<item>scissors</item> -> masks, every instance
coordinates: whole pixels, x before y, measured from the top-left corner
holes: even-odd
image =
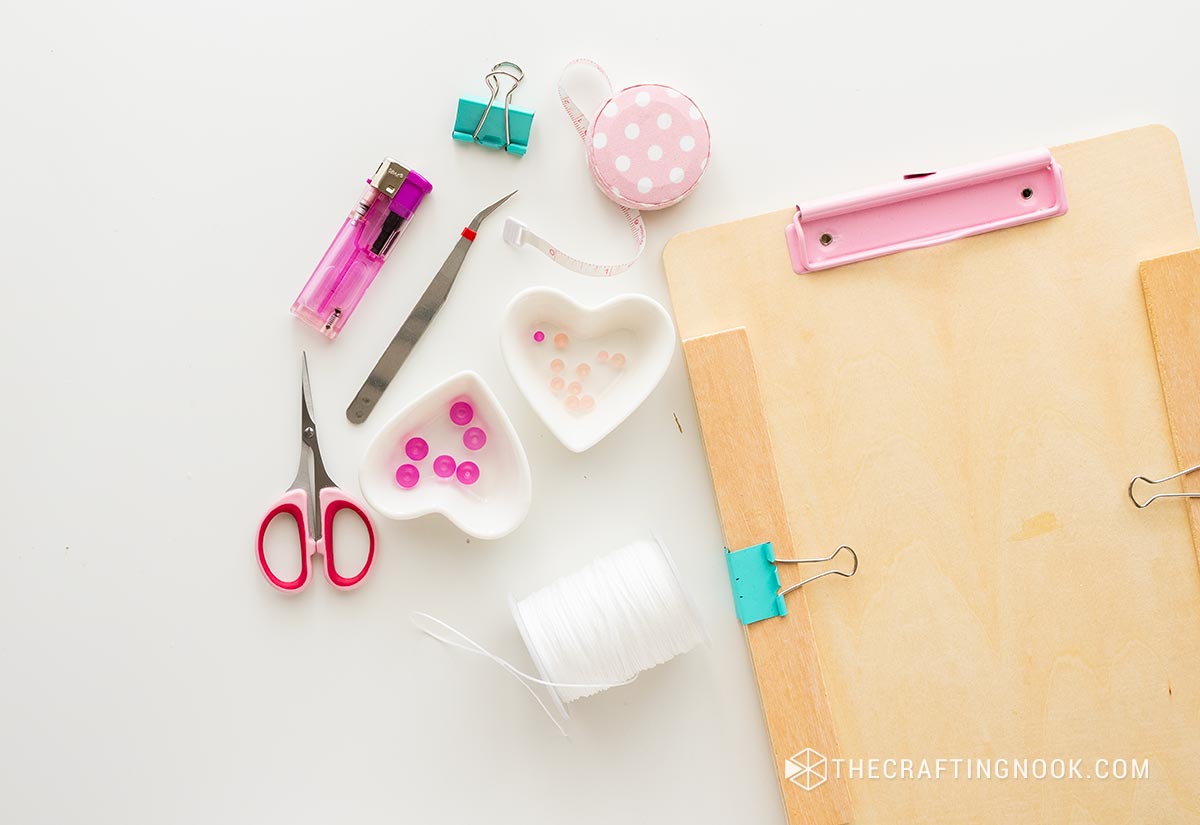
[[[311,576],[310,557],[315,554],[324,555],[326,576],[335,587],[348,590],[361,583],[370,569],[375,551],[375,536],[372,522],[362,507],[345,494],[329,477],[322,462],[312,412],[312,402],[306,355],[304,353],[302,370],[301,449],[299,469],[290,489],[274,504],[263,520],[258,533],[257,552],[260,568],[271,585],[286,592],[298,592],[306,586]],[[345,577],[338,572],[335,561],[333,534],[334,516],[344,510],[350,510],[360,518],[367,528],[369,547],[365,563],[355,575]],[[284,514],[292,515],[297,525],[301,563],[300,573],[295,579],[289,580],[277,576],[268,563],[264,548],[264,538],[272,520]]]

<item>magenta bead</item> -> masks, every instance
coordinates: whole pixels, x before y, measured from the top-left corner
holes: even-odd
[[[464,432],[463,443],[469,450],[476,451],[482,448],[486,443],[487,439],[486,434],[481,428],[475,427],[471,427]]]
[[[464,401],[460,401],[453,404],[450,409],[450,418],[455,425],[464,426],[472,420],[474,416],[474,411],[471,405]]]
[[[418,468],[411,464],[405,464],[400,466],[396,472],[396,479],[398,484],[405,489],[410,489],[418,483],[420,476]]]
[[[545,337],[545,332],[539,330],[534,333],[533,338],[535,342],[540,343],[544,341]]]
[[[427,442],[423,438],[415,437],[408,440],[406,444],[405,451],[408,458],[414,461],[418,461],[422,460],[428,455],[429,449]]]
[[[457,478],[463,485],[471,485],[478,481],[480,473],[478,466],[474,462],[466,461],[460,464],[457,469]]]
[[[440,455],[434,461],[433,465],[434,471],[439,478],[448,478],[455,473],[456,463],[454,459],[448,455]]]

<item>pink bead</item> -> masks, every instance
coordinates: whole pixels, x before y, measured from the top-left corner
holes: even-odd
[[[557,373],[562,372],[565,366],[564,362],[560,359],[555,359],[551,360],[550,365],[552,372]]]
[[[450,418],[453,423],[460,426],[464,426],[472,420],[474,416],[474,411],[472,405],[465,401],[458,401],[453,404],[450,409]]]
[[[466,461],[460,464],[457,469],[457,478],[459,482],[465,485],[471,485],[478,481],[480,474],[478,466],[474,462]]]
[[[533,336],[533,340],[538,343],[544,342],[545,337],[545,333],[540,330],[534,332]]]
[[[456,466],[456,462],[451,456],[443,454],[436,458],[433,465],[435,474],[441,478],[448,478],[455,473]]]
[[[578,397],[573,395],[567,397],[564,403],[567,409],[571,411],[575,411],[579,409],[580,401]]]
[[[582,384],[577,381],[573,381],[567,387],[569,394],[574,395],[579,395],[582,391]]]
[[[585,395],[580,397],[580,409],[583,411],[589,411],[595,407],[595,399],[589,395]]]
[[[471,427],[464,432],[463,439],[464,446],[469,450],[476,451],[480,449],[485,445],[487,440],[486,433],[481,428],[475,427]]]
[[[418,461],[422,460],[428,455],[429,449],[427,442],[423,438],[417,437],[412,437],[406,444],[405,451],[408,458],[414,461]]]
[[[597,353],[597,359],[599,362],[603,362],[607,361],[609,357],[609,352],[602,350]]]
[[[612,365],[616,367],[623,367],[626,362],[626,358],[622,353],[617,353],[612,355],[610,360]]]
[[[581,363],[576,367],[576,371],[577,375],[581,378],[585,378],[589,375],[591,371],[591,367],[586,363]]]
[[[396,472],[396,480],[399,485],[406,489],[410,489],[418,483],[420,476],[418,468],[411,464],[405,464],[400,466]]]
[[[564,333],[560,332],[554,336],[554,343],[557,348],[562,349],[566,348],[569,343],[569,337]]]
[[[564,378],[556,376],[551,380],[550,385],[553,392],[557,393],[562,391],[565,385]]]

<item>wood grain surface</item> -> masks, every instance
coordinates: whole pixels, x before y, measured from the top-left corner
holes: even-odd
[[[744,328],[685,340],[684,350],[697,406],[727,548],[734,551],[771,540],[777,558],[802,558],[826,554],[809,552],[793,535],[780,489],[752,355]],[[829,760],[840,757],[806,600],[806,587],[787,595],[787,617],[756,622],[745,628],[777,765],[807,746]],[[822,782],[819,775],[805,775],[800,785],[781,778],[781,787],[790,822],[808,825],[839,825],[852,821],[846,781],[825,774]],[[785,564],[777,566],[784,587],[810,572]]]
[[[853,545],[862,559],[858,575],[843,586],[805,588],[836,733],[846,759],[1079,759],[1089,775],[1098,759],[1146,759],[1150,776],[1140,780],[849,780],[855,823],[1200,823],[1200,575],[1185,507],[1163,503],[1139,512],[1125,494],[1130,477],[1177,464],[1138,273],[1139,262],[1200,246],[1177,142],[1165,127],[1147,127],[1053,149],[1065,175],[1071,212],[1059,218],[804,276],[791,272],[783,237],[792,209],[678,236],[663,255],[679,328],[684,341],[735,327],[745,327],[788,521],[809,547]],[[782,696],[759,680],[776,754],[806,745],[779,741]],[[696,393],[702,420],[719,404],[706,391]],[[710,464],[724,467],[726,448],[710,443]],[[809,654],[780,647],[777,656],[805,658]],[[704,369],[696,384],[720,382]],[[807,821],[788,803],[791,823]],[[777,621],[803,622],[800,612]]]
[[[1176,460],[1174,468],[1144,468],[1141,474],[1154,478],[1163,477],[1200,464],[1200,249],[1145,261],[1139,268],[1170,427]],[[1194,545],[1200,553],[1200,499],[1190,499],[1182,503],[1177,500],[1165,499],[1155,503],[1156,507],[1186,507],[1189,513]],[[1200,473],[1192,473],[1182,478],[1179,486],[1171,489],[1200,494]],[[1148,488],[1143,487],[1137,493],[1142,496]],[[1162,490],[1150,487],[1151,494]]]

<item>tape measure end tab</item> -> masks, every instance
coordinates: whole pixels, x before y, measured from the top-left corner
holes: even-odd
[[[528,227],[520,221],[510,217],[506,219],[503,229],[503,238],[505,242],[514,247],[522,247],[525,243],[525,233]]]

